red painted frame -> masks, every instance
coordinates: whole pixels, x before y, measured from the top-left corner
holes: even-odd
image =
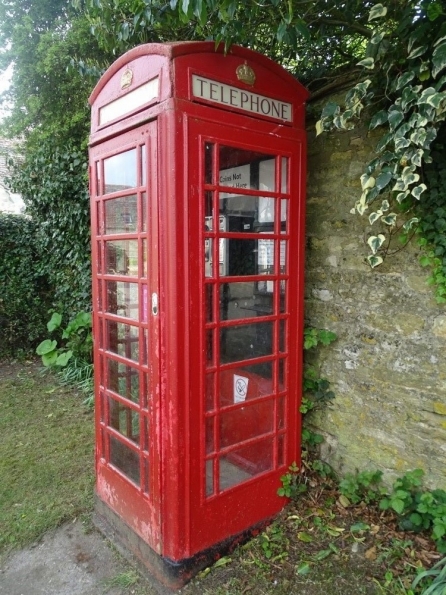
[[[286,503],[276,493],[282,475],[293,461],[299,462],[300,425],[301,361],[303,328],[305,152],[304,107],[307,91],[282,68],[259,54],[234,46],[226,56],[210,42],[186,42],[175,44],[149,44],[135,48],[117,60],[102,77],[89,100],[92,105],[92,130],[90,146],[92,206],[96,392],[97,472],[96,490],[98,498],[117,514],[128,527],[164,559],[181,562],[274,516]],[[286,313],[279,315],[277,297],[275,315],[269,318],[273,323],[281,318],[287,321],[286,353],[279,356],[286,360],[286,387],[279,387],[276,370],[272,402],[276,403],[279,394],[287,395],[286,449],[283,464],[275,464],[275,468],[208,499],[204,494],[205,419],[213,416],[204,410],[205,370],[204,286],[212,282],[204,278],[203,192],[219,192],[218,184],[204,185],[204,142],[212,142],[275,155],[288,159],[288,233],[272,235],[278,256],[280,239],[288,241],[286,278],[288,296]],[[147,366],[136,364],[139,373],[150,376],[152,384],[142,399],[151,398],[150,408],[131,406],[150,418],[152,426],[150,455],[152,492],[150,499],[109,462],[109,454],[101,439],[104,431],[110,433],[101,398],[104,394],[103,359],[108,356],[104,326],[99,321],[120,317],[106,315],[100,310],[99,288],[104,278],[99,268],[98,247],[104,240],[98,228],[96,203],[104,200],[96,181],[96,162],[104,157],[145,143],[151,157],[147,172],[150,230],[148,234],[151,273],[149,294],[158,293],[160,310],[155,316],[148,311],[149,321],[135,324],[138,328],[151,327],[151,360]],[[193,74],[290,103],[293,113],[292,123],[251,114],[194,98],[190,87]],[[158,95],[119,118],[100,126],[99,109],[155,77],[159,77]],[[254,88],[236,79],[236,68],[245,62],[256,72]],[[129,69],[133,76],[130,88],[121,88],[122,74]],[[277,215],[282,193],[276,189]],[[279,431],[274,420],[273,441]],[[271,281],[279,283],[278,271]],[[215,240],[214,253],[217,260],[217,244]],[[209,237],[220,237],[216,230]],[[275,171],[279,179],[279,160]],[[217,370],[224,380],[224,370]]]

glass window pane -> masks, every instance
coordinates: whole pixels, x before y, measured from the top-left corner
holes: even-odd
[[[241,366],[234,369],[221,371],[220,376],[220,407],[230,406],[236,403],[248,402],[253,399],[269,396],[273,394],[273,362],[265,362],[248,366]]]
[[[212,322],[214,318],[213,313],[213,301],[214,289],[214,285],[208,284],[205,287],[205,322]]]
[[[274,163],[274,156],[265,154],[255,151],[246,150],[238,148],[226,146],[220,146],[219,155],[220,164],[219,179],[220,185],[246,189],[259,189],[260,185],[260,167],[266,161]],[[275,190],[275,178],[274,165],[263,165],[261,182],[264,190]]]
[[[222,283],[220,286],[220,301],[219,303],[221,320],[231,320],[264,316],[273,314],[273,299],[272,286],[270,294],[262,291],[263,286],[261,282],[236,282],[234,283]]]
[[[222,328],[220,332],[220,349],[222,362],[227,363],[269,355],[273,353],[273,322],[260,322],[255,324],[242,325],[233,327]]]
[[[214,462],[213,460],[209,460],[207,461],[206,462],[206,496],[210,496],[214,494]]]
[[[283,396],[278,399],[277,404],[277,425],[278,429],[284,429],[285,425],[285,416],[286,412],[285,407],[285,397]]]
[[[282,466],[284,464],[285,456],[285,437],[286,436],[282,435],[278,437],[278,466]]]
[[[210,411],[214,409],[215,397],[215,374],[207,374],[205,382],[205,390],[206,392],[205,397],[206,411]]]
[[[205,184],[212,184],[213,180],[213,162],[214,144],[207,142],[205,144]]]
[[[213,253],[212,255],[213,240],[209,238],[204,240],[204,248],[205,270],[205,278],[209,278],[213,276]]]
[[[129,359],[139,362],[139,328],[125,324],[108,320],[106,324],[107,342],[107,349]]]
[[[143,232],[147,231],[147,194],[148,193],[144,192],[141,197],[141,231]]]
[[[146,185],[147,167],[147,156],[146,145],[141,146],[141,165],[142,181],[142,185]]]
[[[139,316],[138,284],[118,281],[106,281],[107,293],[107,312],[121,316],[138,320]]]
[[[220,231],[236,233],[265,233],[274,231],[273,224],[275,220],[275,199],[269,197],[247,196],[225,193],[219,193]]]
[[[270,400],[259,402],[248,407],[246,403],[235,410],[229,411],[220,415],[220,448],[228,447],[259,436],[272,432],[274,428],[274,401]]]
[[[206,418],[206,455],[215,451],[215,437],[214,422],[215,418]]]
[[[108,359],[108,374],[107,387],[108,389],[133,402],[138,403],[140,394],[139,377],[139,373],[136,369],[111,359]]]
[[[139,413],[111,398],[109,398],[109,411],[110,421],[109,425],[118,432],[134,442],[137,443],[139,442],[140,429],[139,424]]]
[[[269,438],[248,446],[237,449],[220,458],[220,472],[219,476],[220,484],[220,489],[224,490],[233,486],[240,484],[254,476],[269,470],[273,469],[273,440]]]
[[[281,167],[281,192],[284,193],[288,193],[288,169],[289,159],[287,158],[282,158]]]
[[[114,240],[105,242],[105,250],[106,272],[107,274],[111,274],[131,276],[138,276],[138,240]]]
[[[105,234],[131,233],[137,231],[137,196],[135,195],[128,196],[104,201],[105,207]]]
[[[137,185],[136,148],[131,150],[118,154],[104,160],[104,173],[105,185],[104,194],[120,191],[138,186]]]
[[[122,443],[116,438],[112,436],[110,439],[110,463],[113,465],[136,484],[140,485],[140,473],[139,454],[131,449],[126,445]]]
[[[220,238],[219,243],[219,268],[221,276],[245,276],[257,274],[257,240],[245,239],[232,239]]]

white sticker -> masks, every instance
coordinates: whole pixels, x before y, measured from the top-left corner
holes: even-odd
[[[240,403],[245,401],[247,396],[249,380],[248,378],[234,374],[233,383],[234,399],[234,403]]]

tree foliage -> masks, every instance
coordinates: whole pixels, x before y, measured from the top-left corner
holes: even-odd
[[[265,0],[261,2],[246,2],[239,0],[172,0],[168,3],[160,0],[85,0],[86,11],[100,46],[119,54],[139,43],[177,39],[213,39],[228,46],[233,43],[251,47],[279,62],[307,85],[312,92],[310,102],[342,89],[349,89],[342,106],[330,101],[325,106],[317,123],[317,133],[335,129],[351,129],[367,109],[371,129],[383,131],[376,149],[377,157],[369,163],[361,179],[362,191],[352,211],[361,215],[368,214],[367,245],[370,251],[367,261],[371,267],[378,266],[395,248],[393,239],[397,236],[407,239],[417,231],[423,232],[422,211],[417,207],[430,193],[423,169],[431,160],[431,147],[446,116],[446,12],[441,0],[389,0],[383,3],[373,1],[347,0],[341,3],[334,0]],[[446,300],[446,287],[438,287],[438,301]],[[436,264],[443,256],[442,248],[435,244]],[[439,264],[445,276],[446,259]]]
[[[0,6],[0,64],[0,72],[13,65],[13,74],[10,87],[1,95],[2,104],[9,106],[9,113],[2,124],[1,131],[4,135],[23,138],[29,148],[38,145],[48,137],[58,142],[69,141],[85,146],[89,128],[89,113],[87,100],[93,84],[91,79],[84,77],[70,65],[75,57],[86,56],[101,64],[106,56],[98,48],[96,41],[90,32],[90,26],[85,16],[73,8],[70,0],[5,0]]]

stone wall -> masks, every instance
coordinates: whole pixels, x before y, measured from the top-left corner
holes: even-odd
[[[364,260],[368,252],[364,237],[368,218],[349,213],[360,193],[359,178],[377,140],[365,131],[356,131],[325,135],[316,138],[310,131],[308,145],[309,149],[307,211],[306,320],[309,325],[335,331],[339,339],[330,346],[322,348],[318,356],[322,375],[329,379],[336,395],[332,407],[316,414],[310,421],[325,437],[321,456],[340,473],[381,469],[389,482],[409,469],[422,468],[426,474],[426,486],[446,488],[446,368],[445,364],[446,308],[436,304],[432,290],[426,283],[428,272],[418,264],[419,250],[415,244],[388,259],[378,268],[371,270]]]

